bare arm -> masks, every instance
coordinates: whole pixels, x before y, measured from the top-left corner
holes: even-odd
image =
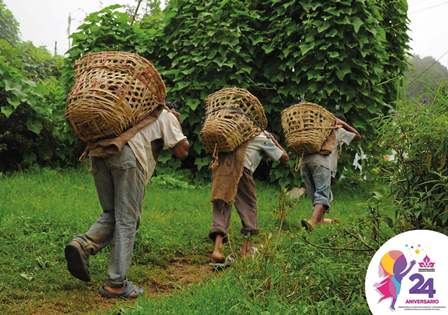
[[[190,145],[187,139],[185,139],[180,141],[179,141],[172,150],[172,154],[173,154],[175,158],[182,160],[186,159],[188,157]]]
[[[336,125],[339,125],[346,130],[355,134],[357,139],[362,139],[362,135],[360,134],[358,130],[357,130],[353,127],[344,121],[340,119],[336,118]]]
[[[285,149],[280,145],[273,135],[266,131],[265,132],[265,133],[273,142],[277,147],[283,151],[283,153],[279,160],[281,161],[279,162],[285,163],[289,161],[289,156]]]

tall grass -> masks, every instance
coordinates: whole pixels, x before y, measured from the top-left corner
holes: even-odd
[[[283,229],[279,234],[278,188],[257,183],[257,193],[259,208],[259,223],[262,233],[255,241],[260,247],[260,258],[240,261],[229,271],[193,288],[156,300],[143,298],[133,307],[123,312],[133,314],[209,314],[218,312],[238,314],[266,311],[273,313],[292,313],[322,310],[335,305],[344,311],[352,304],[365,311],[361,285],[368,254],[340,253],[317,250],[301,240],[305,234],[299,226],[299,220],[309,215],[311,204],[309,200],[303,199],[289,207]],[[94,291],[105,279],[108,249],[91,258],[91,269],[93,284],[86,286],[71,277],[66,270],[63,249],[65,245],[74,235],[86,231],[101,212],[91,176],[84,170],[60,170],[40,169],[25,173],[17,173],[10,177],[0,176],[0,304],[5,313],[22,313],[30,312],[43,303],[63,299],[73,291],[81,300],[86,291]],[[143,285],[148,278],[143,275],[152,270],[160,270],[175,260],[186,260],[194,264],[206,264],[212,245],[207,236],[211,218],[209,186],[201,184],[179,185],[165,178],[148,185],[144,201],[142,220],[135,247],[133,264],[129,278]],[[366,208],[366,194],[344,193],[336,191],[336,198],[332,215],[349,224],[363,216]],[[337,240],[338,228],[329,226],[313,234],[314,241],[325,244]],[[232,249],[237,250],[241,240],[239,218],[234,211],[230,234]],[[95,311],[94,305],[75,304],[66,306],[67,312]],[[227,254],[232,250],[227,246]]]

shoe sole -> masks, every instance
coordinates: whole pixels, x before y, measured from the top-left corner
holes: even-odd
[[[65,248],[65,257],[67,261],[67,266],[70,273],[75,277],[83,281],[88,282],[90,281],[90,276],[88,272],[87,267],[84,260],[81,255],[79,248],[73,245],[67,245]]]

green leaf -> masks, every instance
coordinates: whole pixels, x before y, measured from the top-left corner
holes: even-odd
[[[360,29],[361,25],[365,24],[364,23],[359,17],[354,17],[352,21],[352,24],[354,28],[356,34],[357,33],[358,33]]]
[[[7,102],[14,108],[12,109],[16,109],[21,103],[21,100],[19,98],[15,97],[11,98],[7,98]]]
[[[1,112],[7,117],[5,118],[9,118],[12,114],[14,111],[14,109],[13,108],[8,106],[9,107],[1,107]]]
[[[345,66],[341,68],[339,68],[336,72],[336,74],[339,80],[343,81],[346,75],[350,73],[351,71],[351,69]]]
[[[195,99],[189,98],[188,100],[187,98],[186,104],[191,110],[195,111],[198,106],[199,106],[201,102],[197,99]]]
[[[27,119],[26,125],[28,129],[29,130],[38,135],[40,134],[43,128],[43,126],[41,122],[37,120],[29,119],[28,121]]]

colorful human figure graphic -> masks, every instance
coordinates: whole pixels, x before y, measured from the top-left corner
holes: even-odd
[[[392,298],[392,302],[390,308],[395,310],[395,304],[399,295],[401,287],[401,283],[404,277],[409,273],[416,262],[415,260],[412,260],[408,266],[406,258],[402,252],[397,250],[392,250],[394,251],[390,251],[383,256],[380,262],[380,269],[382,273],[385,277],[380,283],[375,285],[377,290],[381,293],[382,296],[379,301],[380,302],[388,298]]]

